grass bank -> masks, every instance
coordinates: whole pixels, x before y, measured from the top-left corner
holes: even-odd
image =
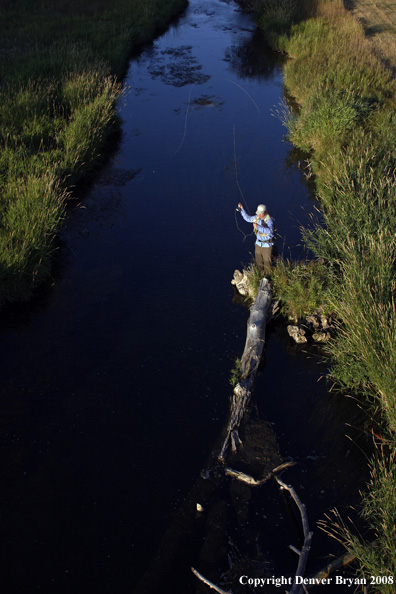
[[[78,1],[42,0],[32,3],[27,0],[17,0],[0,5],[2,28],[0,74],[0,302],[29,299],[35,287],[49,276],[54,241],[65,213],[65,203],[71,186],[93,170],[112,130],[118,125],[116,106],[122,90],[120,82],[125,73],[131,52],[141,44],[148,41],[187,5],[187,0],[114,0],[110,3],[99,0]]]
[[[395,74],[396,70],[396,46],[395,42],[396,28],[396,4],[383,1],[374,3],[370,0],[355,0],[348,3],[353,14],[362,24],[374,51]]]
[[[306,153],[316,182],[316,188],[322,209],[321,221],[304,234],[305,243],[320,263],[318,279],[326,305],[337,315],[337,335],[326,347],[331,360],[330,379],[339,390],[371,405],[373,420],[367,420],[371,428],[379,421],[382,433],[376,459],[371,461],[372,481],[363,497],[362,514],[367,521],[368,531],[364,538],[343,526],[338,533],[346,546],[357,555],[360,575],[370,579],[370,575],[387,576],[396,574],[396,506],[394,457],[396,449],[396,312],[395,304],[396,274],[396,83],[391,70],[385,66],[383,58],[375,53],[361,23],[337,0],[258,0],[250,5],[270,44],[289,55],[284,71],[286,89],[298,104],[298,111],[284,110],[284,121],[291,142]],[[393,593],[395,586],[385,580],[369,587],[372,592]],[[302,291],[288,287],[288,295],[281,295],[289,304],[289,309],[295,308],[295,295]],[[285,262],[273,274],[275,288],[285,274]],[[293,284],[293,269],[288,269],[288,282]],[[292,264],[297,270],[305,264]],[[374,547],[367,543],[375,541]]]

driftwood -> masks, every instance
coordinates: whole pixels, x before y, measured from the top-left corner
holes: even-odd
[[[250,476],[240,471],[238,471],[228,467],[225,468],[225,474],[234,478],[251,486],[259,486],[263,484],[269,480],[278,473],[291,466],[292,466],[296,463],[292,461],[289,461],[275,468],[269,473],[263,479],[257,480]]]
[[[295,502],[300,512],[302,523],[304,538],[304,542],[301,552],[293,546],[289,547],[298,554],[299,558],[298,564],[295,576],[303,577],[307,560],[310,549],[313,532],[310,532],[309,527],[308,519],[305,506],[301,501],[292,487],[284,483],[279,477],[275,475],[275,479],[283,490],[284,489],[288,491]],[[295,581],[291,589],[286,594],[299,594],[303,586]]]
[[[199,579],[208,586],[216,591],[220,594],[231,594],[230,592],[226,592],[226,591],[217,586],[206,578],[196,570],[192,567],[191,566],[191,570],[194,574]]]
[[[267,278],[263,278],[260,284],[256,300],[251,308],[247,328],[247,334],[245,346],[241,361],[240,373],[241,379],[234,389],[231,410],[230,420],[228,425],[226,437],[219,455],[219,459],[224,462],[226,455],[228,449],[231,441],[233,451],[237,450],[240,440],[238,433],[238,429],[251,397],[251,391],[260,362],[264,346],[265,338],[265,329],[269,314],[272,298],[272,293],[270,284]]]

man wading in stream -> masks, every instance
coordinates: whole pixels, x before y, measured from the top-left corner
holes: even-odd
[[[251,216],[246,213],[241,203],[238,204],[238,209],[245,221],[253,223],[254,231],[256,235],[255,252],[255,257],[256,263],[260,270],[266,274],[270,271],[272,262],[272,250],[274,243],[274,224],[273,220],[268,213],[265,205],[259,204],[256,211],[256,215]]]

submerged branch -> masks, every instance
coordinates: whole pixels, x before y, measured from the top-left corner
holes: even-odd
[[[235,470],[229,467],[225,467],[225,474],[234,478],[251,486],[259,486],[263,484],[269,480],[278,473],[287,468],[296,464],[293,460],[280,465],[267,474],[263,479],[257,480],[251,476],[244,473],[240,471]]]
[[[216,591],[220,594],[233,594],[229,591],[227,592],[214,584],[192,567],[191,566],[191,570],[194,574],[199,579],[208,586]]]
[[[304,574],[308,556],[310,550],[312,537],[313,533],[309,529],[308,516],[307,518],[306,508],[299,498],[293,487],[285,483],[277,476],[275,476],[275,480],[277,481],[281,488],[288,491],[298,507],[301,516],[304,538],[304,543],[300,552],[294,547],[291,549],[299,554],[299,559],[295,576],[303,576]],[[288,594],[299,594],[302,586],[295,582]]]

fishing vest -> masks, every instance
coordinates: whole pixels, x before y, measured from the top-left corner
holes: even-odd
[[[267,223],[271,218],[269,214],[268,214],[262,219],[257,215],[254,220],[255,221],[252,222],[257,224],[257,229],[254,230],[255,233],[260,241],[265,242],[270,242],[274,240],[274,232],[270,231],[265,233],[260,233],[258,230],[259,227],[261,222]],[[273,220],[274,226],[274,230],[275,232],[275,224]]]

